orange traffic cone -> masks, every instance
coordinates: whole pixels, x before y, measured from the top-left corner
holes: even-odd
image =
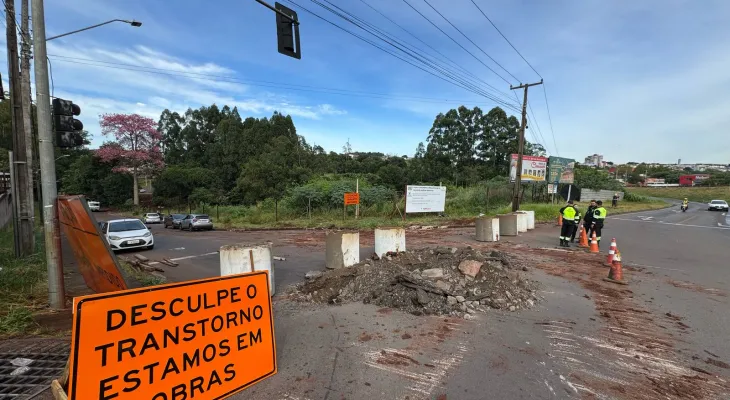
[[[588,238],[586,230],[584,227],[581,227],[580,237],[579,242],[579,247],[588,248],[589,246],[588,242]]]
[[[563,216],[561,215],[559,215],[557,224],[558,226],[562,226],[563,224]]]
[[[589,251],[592,253],[599,253],[599,249],[597,239],[596,233],[594,232],[593,231],[592,239],[590,245]]]
[[[602,280],[606,281],[619,284],[626,285],[627,283],[623,281],[621,259],[620,252],[617,252],[614,257],[613,262],[609,271],[608,277]]]
[[[613,264],[614,257],[616,253],[617,248],[616,245],[616,239],[612,238],[606,263],[610,266]]]

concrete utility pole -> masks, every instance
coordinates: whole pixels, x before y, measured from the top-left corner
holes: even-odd
[[[526,112],[527,108],[528,88],[532,86],[540,85],[544,82],[541,80],[540,82],[528,84],[524,84],[514,87],[510,85],[510,90],[520,89],[524,88],[524,96],[522,108],[521,125],[519,135],[518,155],[516,176],[514,188],[512,207],[513,212],[518,211],[520,206],[521,179],[522,175],[522,169],[524,146],[524,139],[527,120]]]
[[[37,118],[39,145],[39,160],[41,173],[44,226],[45,247],[48,277],[49,301],[50,307],[56,309],[65,309],[65,293],[61,260],[60,233],[57,214],[57,195],[54,147],[52,137],[51,116],[47,60],[46,41],[43,0],[32,0],[32,21],[34,29],[33,47],[35,55],[34,69],[35,73]]]
[[[23,127],[25,135],[26,155],[27,159],[29,204],[33,210],[31,214],[31,223],[35,226],[34,170],[33,169],[33,144],[31,102],[32,92],[31,94],[30,75],[31,43],[29,29],[29,0],[21,0],[21,33],[22,33],[20,70],[22,99]]]
[[[23,93],[21,86],[15,16],[14,1],[6,1],[6,16],[7,36],[9,79],[11,99],[14,158],[14,167],[16,190],[14,190],[16,197],[14,201],[18,211],[18,223],[15,228],[17,231],[16,238],[19,242],[16,256],[23,257],[31,255],[34,249],[33,232],[33,218],[34,208],[32,202],[32,197],[28,194],[32,189],[32,182],[28,173],[28,163],[26,147],[26,136],[22,125],[23,121],[22,102]]]

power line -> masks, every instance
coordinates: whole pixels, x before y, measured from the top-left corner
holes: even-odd
[[[267,87],[298,91],[313,92],[340,95],[365,97],[387,99],[396,99],[432,103],[456,102],[478,104],[479,100],[475,99],[469,100],[455,100],[414,96],[396,95],[384,93],[368,92],[322,87],[288,84],[279,84],[251,83],[254,82],[269,82],[267,81],[250,81],[205,74],[193,73],[127,64],[80,58],[67,57],[56,55],[50,55],[57,61],[74,64],[147,73],[168,76],[192,78],[216,82],[240,83],[255,86]],[[291,86],[302,86],[300,87],[288,87]]]
[[[473,41],[456,26],[440,12],[426,0],[423,0],[426,4],[444,19],[448,23],[463,36],[476,47],[499,67],[512,77],[515,81],[519,82],[521,81],[512,74],[512,73],[507,70]],[[503,80],[507,81],[506,80],[500,76]],[[511,82],[506,82],[509,84]]]
[[[503,38],[523,60],[542,80],[544,80],[542,76],[526,59],[493,22],[486,14],[476,3],[474,0],[470,0],[474,5],[480,12],[484,16]],[[550,111],[549,104],[546,92],[546,86],[544,83],[542,86],[544,94],[545,102],[549,120],[551,134],[555,148],[556,153],[559,157],[559,152],[555,138],[551,115]]]
[[[468,79],[461,76],[454,76],[459,74],[450,70],[445,66],[437,65],[431,61],[426,60],[396,38],[393,37],[377,27],[367,22],[347,11],[331,3],[327,0],[323,0],[329,4],[368,26],[368,29],[344,15],[323,4],[316,0],[310,0],[314,3],[381,40],[394,47],[414,59],[432,69],[472,89],[477,91],[486,97],[498,103],[508,106],[504,101],[497,99],[493,95],[486,93],[472,82],[468,81]],[[487,84],[498,93],[499,90]],[[392,43],[397,41],[398,45]],[[372,31],[375,30],[377,34]]]
[[[439,66],[439,69],[446,69],[451,73],[457,75],[463,79],[471,79],[464,77],[465,74],[472,78],[477,79],[497,92],[504,94],[497,89],[492,87],[486,82],[475,75],[441,53],[416,36],[411,33],[381,12],[363,0],[360,1],[397,26],[443,57],[444,58],[440,58],[431,54],[404,40],[400,40],[393,35],[388,33],[382,29],[349,12],[327,0],[324,1],[372,29],[376,31],[381,35],[389,38],[405,47],[410,47],[408,52],[412,53],[416,50],[415,54],[422,53],[432,59],[435,64],[439,61],[453,64],[458,70],[465,72],[463,74],[454,70],[449,66],[445,64]],[[346,20],[351,21],[333,10],[313,0],[315,3]],[[357,26],[382,40],[383,38],[365,29],[358,25]]]
[[[481,93],[477,90],[470,88],[466,85],[454,81],[434,73],[390,51],[384,48],[370,40],[358,34],[346,29],[310,10],[291,0],[289,2],[308,13],[363,41],[378,49],[387,53],[435,77],[444,81],[455,85],[471,92],[482,95],[498,103],[502,103],[504,102],[494,98],[488,94]],[[395,46],[391,42],[390,45]]]
[[[479,79],[472,73],[465,69],[461,66],[433,47],[395,21],[368,3],[364,0],[359,0],[364,4],[389,21],[395,25],[403,31],[411,36],[438,54],[442,56],[445,61],[449,62],[458,68],[474,78]]]
[[[548,100],[546,92],[546,88],[544,84],[543,85],[543,89],[545,101],[549,119],[551,132],[556,152],[556,153],[559,157],[559,152],[555,138],[551,116],[550,111]]]
[[[474,0],[470,0],[474,5],[480,12],[490,23],[495,29],[525,62],[542,80],[542,77],[535,69],[525,58],[517,49],[506,37],[492,21],[476,3]]]
[[[454,39],[428,18],[406,0],[402,0],[405,3],[433,26],[450,39],[461,48],[469,54],[488,69],[503,80],[508,84],[511,83],[508,81],[477,57],[471,52]]]

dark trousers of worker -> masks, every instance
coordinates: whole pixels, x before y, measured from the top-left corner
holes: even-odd
[[[589,243],[590,243],[594,229],[592,223],[592,222],[585,221],[584,224],[586,231],[587,236]]]
[[[579,233],[580,224],[578,223],[577,222],[574,226],[574,228],[572,231],[571,238],[570,236],[570,241],[573,242],[575,241],[576,234]]]
[[[593,233],[594,231],[597,238],[597,241],[600,246],[602,229],[603,227],[603,222],[601,221],[595,221],[593,225]]]
[[[574,222],[572,221],[566,221],[564,218],[563,223],[561,230],[561,234],[560,238],[562,242],[562,240],[568,241],[573,233],[575,226]]]

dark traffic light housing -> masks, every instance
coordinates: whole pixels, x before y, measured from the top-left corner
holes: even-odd
[[[53,114],[54,128],[56,135],[56,143],[58,147],[64,148],[77,147],[83,145],[83,138],[80,132],[83,130],[83,123],[73,117],[80,115],[80,107],[71,101],[57,98],[54,98],[52,103],[53,107]]]
[[[276,16],[278,51],[280,53],[297,59],[301,59],[300,39],[298,18],[296,12],[281,4],[276,1],[275,6],[277,11]]]

